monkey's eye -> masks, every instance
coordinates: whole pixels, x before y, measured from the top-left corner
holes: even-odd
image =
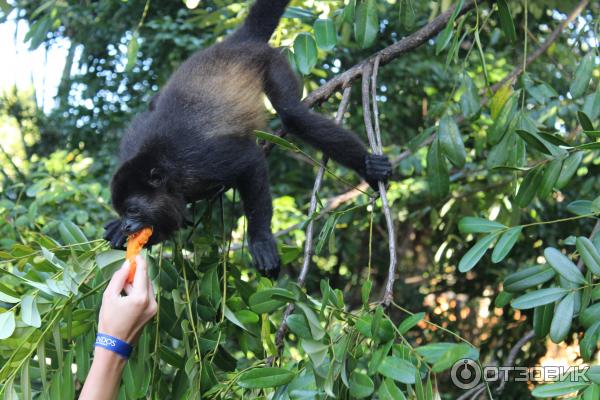
[[[132,206],[127,208],[126,213],[129,215],[135,215],[139,214],[140,210],[138,207]]]

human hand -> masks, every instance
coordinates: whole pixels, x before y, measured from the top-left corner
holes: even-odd
[[[137,267],[132,285],[126,282],[129,270],[129,261],[125,262],[120,269],[115,272],[103,294],[102,304],[100,309],[98,326],[99,332],[113,336],[126,342],[132,344],[136,341],[143,327],[157,313],[157,305],[152,285],[148,276],[147,264],[144,258],[138,255],[136,259]],[[120,295],[123,290],[127,296]]]

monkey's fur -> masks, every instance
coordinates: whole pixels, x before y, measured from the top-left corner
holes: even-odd
[[[375,188],[378,180],[386,181],[392,168],[386,156],[370,155],[358,137],[323,116],[312,112],[301,102],[298,82],[285,57],[267,44],[289,0],[257,0],[242,27],[224,41],[194,54],[176,70],[166,85],[151,102],[149,110],[136,117],[122,139],[120,151],[120,165],[111,182],[112,202],[121,219],[107,223],[105,237],[116,249],[124,246],[127,235],[150,225],[155,229],[149,244],[165,240],[175,231],[184,225],[187,203],[211,196],[223,187],[234,187],[239,190],[248,222],[249,247],[257,269],[270,277],[277,277],[280,267],[276,244],[270,228],[272,207],[266,160],[252,132],[265,126],[262,94],[266,94],[282,121],[284,129],[319,149],[334,160],[355,170]]]

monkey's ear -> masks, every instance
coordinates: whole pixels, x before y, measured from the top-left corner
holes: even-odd
[[[150,186],[154,188],[158,188],[163,186],[166,185],[167,181],[167,176],[165,172],[162,168],[158,167],[152,167],[149,172],[149,176],[147,181]]]

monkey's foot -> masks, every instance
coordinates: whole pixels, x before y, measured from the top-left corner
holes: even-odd
[[[390,176],[392,171],[392,166],[387,156],[381,155],[370,154],[366,156],[365,163],[365,170],[366,180],[369,184],[374,190],[378,190],[378,186],[377,182],[380,181],[386,183]]]
[[[280,270],[280,262],[276,244],[274,239],[271,235],[269,238],[260,240],[250,240],[249,247],[253,257],[255,266],[261,273],[271,279],[275,279],[278,277]]]

